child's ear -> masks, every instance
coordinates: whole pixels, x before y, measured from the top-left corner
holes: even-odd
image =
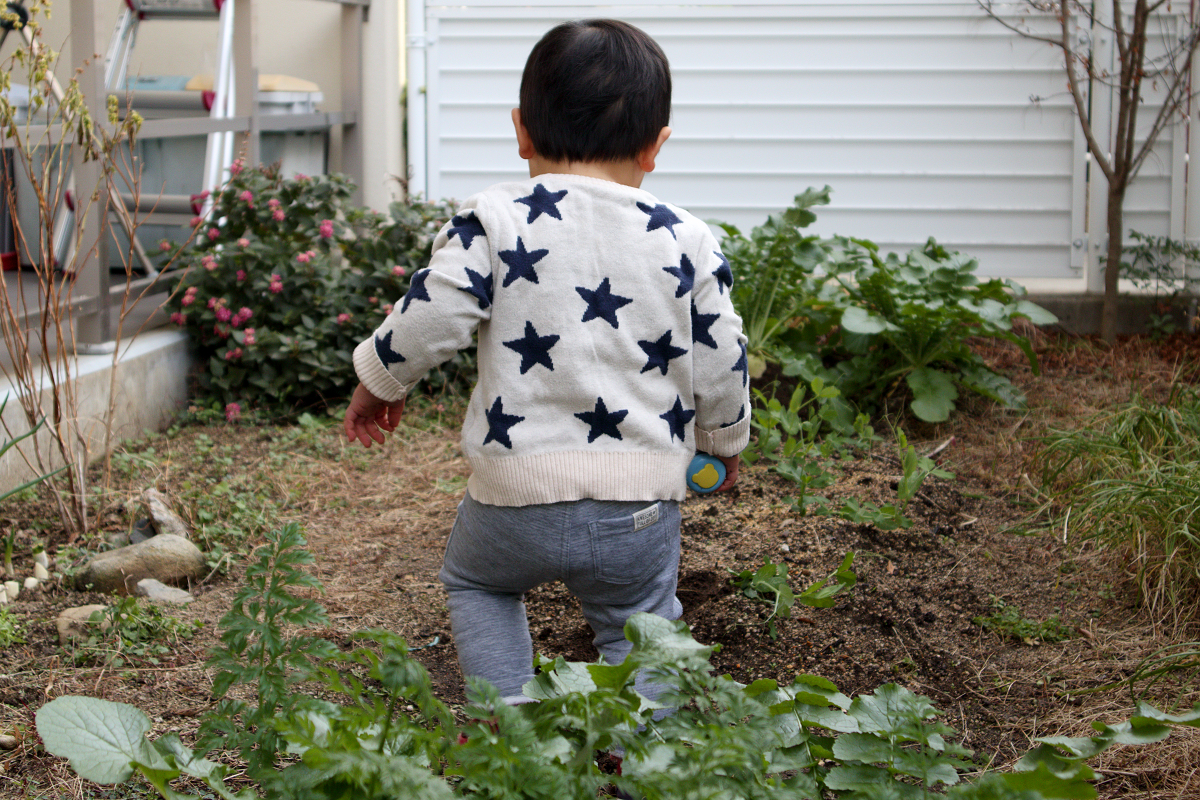
[[[533,158],[536,154],[531,138],[522,120],[519,108],[513,108],[511,112],[512,118],[514,125],[518,146],[518,153],[521,158],[527,160]]]
[[[656,141],[642,150],[637,156],[636,161],[638,168],[644,172],[649,173],[655,169],[655,160],[660,150],[671,134],[671,128],[668,126],[664,126],[659,133]]]

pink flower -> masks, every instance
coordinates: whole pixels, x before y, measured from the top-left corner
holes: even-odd
[[[343,324],[347,322],[351,319],[352,315],[348,313],[342,313],[337,316],[336,320],[339,325]]]
[[[214,271],[217,267],[217,263],[215,257],[211,255],[207,255],[202,258],[201,263],[204,268],[209,271]]]
[[[242,347],[237,347],[229,350],[223,355],[226,360],[234,360],[240,358],[243,354]]]
[[[242,237],[237,240],[237,244],[242,247],[248,246],[250,242],[249,242],[248,238]]]
[[[247,347],[256,343],[255,329],[251,328],[246,328],[244,332],[243,342]]]
[[[390,315],[392,313],[394,306],[390,303],[383,305],[382,309],[385,313]]]
[[[272,281],[269,285],[269,291],[276,294],[282,292],[283,288],[282,282],[276,281]]]
[[[275,198],[268,199],[268,207],[271,209],[278,209],[281,205],[281,201]]]
[[[321,222],[319,228],[319,235],[323,238],[329,238],[333,236],[334,230],[333,221],[328,219]]]
[[[216,308],[218,301],[216,297],[210,297],[208,301],[207,306],[210,310]]]
[[[193,303],[195,299],[195,295],[190,293],[185,293],[181,300],[181,306],[187,306]]]
[[[236,279],[238,282],[242,282],[246,280],[247,276],[245,270],[239,269],[236,274]]]
[[[368,298],[368,303],[372,305],[374,305],[378,303],[378,298],[374,296],[372,296]]]
[[[308,263],[312,257],[309,252],[303,252],[297,255],[297,261],[301,263]]]
[[[199,216],[194,216],[190,221],[190,226],[194,229],[200,227],[203,223],[203,218]]]
[[[160,241],[160,251],[165,252],[172,250],[172,243],[166,240]]]
[[[247,307],[243,307],[239,310],[238,314],[246,320],[250,319],[253,315],[253,311]]]
[[[244,190],[240,195],[240,199],[247,203],[251,207],[253,207],[253,193],[249,190]]]
[[[244,159],[238,157],[230,166],[229,170],[231,175],[237,176],[244,168]]]
[[[226,307],[220,304],[215,310],[215,314],[218,321],[223,322],[228,322],[234,314]]]
[[[391,271],[394,276],[398,277],[402,277],[407,273],[404,267],[400,265],[394,265]]]
[[[285,213],[282,208],[277,208],[272,212],[272,216],[275,221],[280,222],[284,221],[285,217]]]
[[[301,182],[309,180],[309,176],[305,174],[301,173],[297,173],[294,177],[295,181]]]
[[[210,227],[207,233],[208,238],[211,240],[215,240],[219,237],[220,233],[218,228],[214,227]]]
[[[185,324],[186,320],[186,316],[181,312],[173,312],[170,317],[171,322],[181,326]]]
[[[225,410],[225,417],[228,422],[233,422],[240,418],[242,409],[238,403],[233,402],[226,405]]]

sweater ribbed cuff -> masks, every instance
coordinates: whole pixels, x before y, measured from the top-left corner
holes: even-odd
[[[468,481],[468,491],[477,502],[499,506],[522,506],[588,499],[622,501],[683,500],[686,495],[685,473],[692,453],[679,451],[667,453],[622,452],[558,452],[524,456],[469,459],[473,472]]]
[[[353,363],[360,382],[376,397],[386,402],[395,402],[406,396],[411,386],[404,386],[390,374],[377,355],[373,337],[360,343],[355,349],[353,355]]]
[[[720,428],[714,431],[707,431],[698,427],[694,429],[697,450],[714,456],[731,457],[739,454],[748,444],[751,420],[747,417],[732,426]]]

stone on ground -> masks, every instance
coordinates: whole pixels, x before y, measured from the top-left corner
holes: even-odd
[[[170,534],[176,535],[186,539],[190,538],[188,530],[182,519],[172,511],[162,494],[155,489],[147,489],[142,496],[142,500],[157,535]]]
[[[188,539],[172,534],[160,534],[146,541],[99,554],[92,559],[76,577],[77,587],[84,588],[91,585],[94,591],[129,593],[137,582],[145,578],[153,578],[164,583],[181,583],[189,579],[197,579],[204,574],[206,563],[203,553]]]
[[[89,630],[88,622],[93,612],[105,610],[107,606],[100,604],[92,604],[83,606],[65,609],[61,612],[56,620],[56,626],[59,634],[60,644],[65,646],[71,639],[88,636]],[[101,630],[107,629],[109,625],[106,619],[101,625]]]
[[[152,601],[158,601],[182,605],[192,602],[194,598],[190,593],[182,589],[166,585],[159,581],[152,578],[146,578],[137,582],[134,592],[137,596],[144,597]]]

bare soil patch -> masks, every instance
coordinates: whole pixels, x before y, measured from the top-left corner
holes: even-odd
[[[1127,688],[1086,695],[1071,694],[1127,677],[1143,657],[1173,639],[1200,638],[1196,630],[1167,633],[1139,614],[1120,561],[1099,558],[1072,530],[1049,529],[1029,515],[1040,503],[1036,472],[1036,436],[1050,428],[1070,427],[1136,391],[1160,397],[1175,383],[1196,383],[1200,343],[1179,335],[1159,344],[1135,337],[1108,349],[1092,340],[1042,335],[1037,343],[1043,374],[1035,378],[1016,349],[987,345],[986,358],[1003,368],[1029,394],[1029,411],[1006,411],[976,402],[945,426],[904,425],[922,453],[954,436],[941,458],[955,480],[930,479],[908,510],[913,528],[887,532],[835,518],[797,515],[790,507],[791,485],[760,466],[747,468],[734,492],[690,499],[684,505],[679,596],[696,639],[721,646],[713,666],[742,681],[768,676],[786,681],[799,672],[823,675],[852,695],[895,681],[929,697],[984,762],[1007,765],[1026,751],[1033,736],[1088,733],[1090,721],[1119,722],[1133,709]],[[440,696],[454,704],[465,700],[437,570],[467,473],[450,414],[429,405],[383,448],[350,449],[331,428],[297,436],[294,429],[217,426],[188,428],[129,446],[130,453],[153,451],[107,498],[112,510],[100,518],[104,535],[129,527],[135,494],[153,483],[169,497],[183,497],[185,482],[230,480],[243,491],[251,484],[275,505],[277,518],[304,524],[333,627],[326,635],[343,645],[361,628],[382,627],[404,636],[429,671]],[[232,569],[192,588],[197,601],[170,614],[205,624],[193,638],[177,640],[157,664],[133,657],[120,667],[96,662],[77,667],[58,643],[54,620],[60,610],[105,599],[58,586],[9,606],[26,625],[26,642],[5,650],[0,668],[0,732],[17,732],[19,748],[0,754],[0,797],[141,797],[133,789],[103,790],[82,785],[64,764],[39,750],[32,714],[55,695],[84,694],[131,703],[150,713],[157,731],[178,730],[188,737],[212,701],[204,659],[245,567],[239,558]],[[1101,797],[1200,797],[1200,736],[1177,733],[1163,746],[1119,750],[1099,764]],[[851,550],[860,582],[831,609],[797,608],[772,640],[765,626],[766,607],[740,594],[729,584],[730,572],[760,567],[766,558],[787,564],[796,593],[831,572]],[[559,584],[530,592],[527,602],[535,647],[547,655],[593,661],[591,634],[575,602]],[[824,496],[884,502],[893,496],[901,468],[890,444],[847,466]],[[998,597],[1035,620],[1057,616],[1075,635],[1061,644],[1027,643],[982,629],[973,618],[990,613]],[[4,522],[25,530],[48,518],[44,507],[28,503],[0,509]],[[1167,680],[1155,688],[1158,703],[1200,701],[1197,687]],[[198,436],[207,437],[202,449],[212,457],[196,458]],[[46,530],[52,552],[62,534]]]

